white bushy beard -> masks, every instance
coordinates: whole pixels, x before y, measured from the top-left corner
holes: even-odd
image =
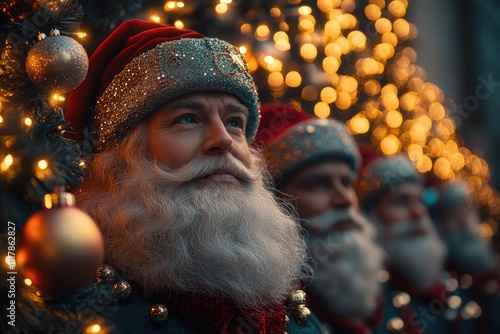
[[[431,288],[438,280],[443,269],[444,262],[447,252],[446,246],[439,237],[429,217],[425,217],[419,220],[415,220],[404,222],[399,222],[392,225],[385,225],[372,215],[371,220],[374,221],[379,228],[380,241],[387,254],[387,265],[413,285],[422,290]],[[423,229],[425,234],[412,235],[415,231],[419,231]]]
[[[475,231],[474,231],[469,228],[464,227],[442,237],[448,247],[449,257],[450,261],[461,270],[467,273],[474,274],[478,274],[487,272],[495,268],[496,262],[494,254],[488,243]]]
[[[262,161],[257,152],[252,151],[252,168],[248,169],[230,154],[222,156],[208,156],[202,161],[194,161],[177,170],[169,170],[152,162],[147,151],[147,129],[142,123],[124,141],[120,149],[112,150],[96,155],[91,165],[90,178],[84,185],[78,200],[80,204],[98,223],[104,236],[106,258],[114,266],[124,270],[140,283],[148,294],[165,294],[171,292],[197,292],[219,297],[229,297],[240,307],[249,307],[282,301],[290,291],[297,288],[306,260],[306,246],[300,235],[298,224],[276,201],[273,195],[266,187],[262,177]],[[241,186],[225,183],[216,183],[201,185],[192,179],[218,169],[232,171],[241,181]]]
[[[322,220],[333,225],[337,222],[349,220],[359,225],[360,229],[352,229],[341,232],[330,232],[325,235],[317,235],[310,232],[309,241],[315,276],[309,288],[324,308],[334,315],[347,318],[352,321],[361,321],[373,313],[376,309],[381,292],[381,286],[377,276],[383,268],[384,252],[374,241],[373,229],[362,215],[355,209],[345,210],[341,209],[333,210],[309,220],[309,222],[316,220],[322,227],[326,225],[317,220]]]

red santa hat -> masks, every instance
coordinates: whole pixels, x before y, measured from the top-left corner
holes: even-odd
[[[269,170],[277,186],[280,186],[287,182],[292,175],[311,163],[328,159],[337,159],[345,161],[353,171],[357,172],[361,162],[357,144],[353,137],[347,132],[345,126],[341,122],[331,119],[319,119],[305,112],[299,111],[288,105],[274,105],[270,104],[261,106],[261,121],[254,142],[254,146],[263,149],[264,156]]]
[[[82,84],[69,94],[65,118],[74,131],[68,135],[77,141],[83,140],[85,128],[89,127],[94,152],[100,152],[112,145],[117,145],[136,124],[165,102],[185,94],[203,91],[219,91],[235,95],[249,109],[249,118],[245,134],[249,140],[253,138],[258,125],[259,115],[259,103],[257,91],[253,80],[249,73],[245,58],[236,47],[224,41],[214,38],[208,38],[192,30],[186,30],[151,22],[134,19],[126,21],[116,28],[100,45],[90,57],[88,74]]]

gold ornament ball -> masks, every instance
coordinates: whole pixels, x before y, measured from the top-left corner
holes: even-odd
[[[152,306],[150,310],[150,316],[151,320],[157,323],[159,323],[165,321],[168,315],[168,311],[167,307],[161,304],[157,304],[153,306]]]
[[[294,312],[294,317],[298,324],[302,324],[306,323],[310,320],[311,316],[311,312],[309,308],[304,305],[299,305],[295,311]]]
[[[113,285],[113,288],[117,295],[120,300],[123,300],[128,299],[132,291],[132,287],[131,287],[130,283],[124,280],[120,280]]]
[[[307,303],[306,302],[306,293],[302,290],[296,290],[289,295],[289,299],[288,302],[290,306],[295,307],[299,305]]]
[[[110,283],[115,279],[115,275],[113,267],[109,265],[104,264],[99,267],[96,272],[96,278],[98,282],[105,282]]]
[[[35,85],[39,89],[45,92],[67,92],[79,86],[86,76],[88,68],[88,57],[84,48],[77,41],[70,37],[59,35],[55,35],[46,38],[38,42],[29,50],[26,61],[26,70],[29,78]]]
[[[93,280],[97,268],[102,264],[104,252],[102,236],[100,230],[90,216],[74,206],[60,207],[41,210],[30,217],[23,228],[20,245],[16,259],[24,277],[31,279],[33,286],[49,294],[65,294],[71,292]]]

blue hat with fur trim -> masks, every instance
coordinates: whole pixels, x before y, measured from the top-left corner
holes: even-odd
[[[255,145],[264,148],[264,155],[270,172],[277,186],[281,186],[288,181],[290,177],[309,164],[323,160],[334,159],[345,161],[353,171],[357,173],[361,164],[361,156],[356,142],[341,122],[331,119],[320,119],[285,105],[263,105],[261,109],[261,121],[256,136]]]

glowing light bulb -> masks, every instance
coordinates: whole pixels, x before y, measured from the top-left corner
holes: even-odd
[[[315,59],[317,55],[317,50],[315,46],[311,43],[305,43],[305,44],[301,46],[300,51],[301,56],[305,59],[311,61]]]
[[[392,155],[398,152],[399,151],[400,143],[399,139],[393,135],[387,135],[389,136],[385,137],[381,140],[380,147],[382,151],[385,155]]]
[[[183,29],[185,27],[184,23],[180,20],[176,20],[174,23],[174,26],[179,29]]]
[[[300,86],[301,82],[302,82],[302,78],[299,72],[295,71],[291,71],[286,75],[285,80],[285,82],[287,86],[294,88]]]
[[[223,14],[227,12],[228,8],[227,4],[223,3],[219,3],[215,8],[216,13],[221,14]]]
[[[314,114],[318,117],[322,119],[329,117],[331,112],[330,107],[327,103],[322,102],[318,102],[314,107]]]
[[[266,64],[270,64],[274,62],[274,57],[269,55],[264,57],[264,61]]]
[[[256,30],[255,31],[256,38],[260,41],[266,40],[269,36],[270,34],[270,30],[268,26],[263,24],[263,25],[258,26]]]
[[[351,119],[351,120],[350,124],[352,129],[355,133],[356,134],[363,134],[369,131],[370,125],[369,120],[362,116],[356,116]]]
[[[14,157],[10,154],[8,154],[4,159],[2,163],[0,163],[0,169],[3,171],[7,170],[13,163],[14,161]]]
[[[39,161],[37,165],[40,170],[45,170],[48,166],[48,162],[45,160],[43,159]]]
[[[174,10],[177,6],[177,5],[176,1],[167,1],[165,5],[164,6],[164,10],[166,11],[170,11]]]
[[[94,324],[89,326],[86,331],[87,334],[93,334],[100,333],[101,329],[101,328],[99,324]]]

